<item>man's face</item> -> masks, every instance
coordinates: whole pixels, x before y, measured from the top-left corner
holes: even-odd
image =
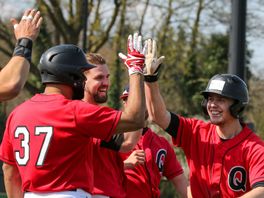
[[[211,123],[215,124],[216,125],[223,125],[233,121],[235,119],[231,114],[230,110],[230,106],[234,103],[234,100],[224,97],[218,94],[215,94],[211,93],[208,95],[207,110],[210,117]]]
[[[89,102],[95,104],[105,103],[107,100],[107,95],[109,84],[109,76],[110,76],[108,67],[105,63],[104,65],[96,65],[96,67],[86,71],[84,73],[87,79],[85,85],[85,93],[84,100]]]

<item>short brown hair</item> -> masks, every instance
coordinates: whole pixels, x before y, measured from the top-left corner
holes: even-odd
[[[87,52],[86,57],[89,63],[96,65],[106,64],[106,61],[105,60],[100,54],[96,53],[88,53]]]

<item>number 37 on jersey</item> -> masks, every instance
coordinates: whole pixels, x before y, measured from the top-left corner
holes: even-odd
[[[35,127],[34,133],[30,133],[27,127],[21,126],[22,127],[17,127],[17,128],[14,134],[14,138],[19,140],[20,142],[20,150],[16,150],[14,151],[15,155],[15,158],[19,166],[26,166],[30,158],[30,152],[38,152],[38,156],[36,162],[36,166],[42,166],[44,162],[47,151],[48,151],[49,145],[53,135],[53,127],[49,126],[39,126]],[[42,146],[39,148],[31,148],[34,146],[31,146],[30,141],[32,137],[29,136],[32,136],[39,137],[39,141],[42,141],[40,145]],[[34,138],[34,142],[38,139]]]

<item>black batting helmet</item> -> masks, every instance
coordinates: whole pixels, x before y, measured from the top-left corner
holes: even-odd
[[[41,57],[40,61],[39,66],[42,82],[44,84],[48,83],[65,84],[69,85],[73,87],[74,95],[73,99],[81,99],[83,96],[83,89],[85,78],[83,71],[93,68],[94,66],[87,62],[86,56],[82,50],[78,47],[74,45],[70,44],[63,44],[52,47],[45,52]]]
[[[225,97],[230,98],[235,100],[234,104],[230,106],[230,111],[232,115],[236,118],[239,118],[240,114],[248,103],[249,101],[248,91],[246,83],[240,78],[238,76],[231,74],[217,74],[211,78],[206,88],[202,93],[205,99],[202,103],[202,106],[204,111],[208,116],[207,107],[206,109],[208,94],[211,93],[215,93]]]

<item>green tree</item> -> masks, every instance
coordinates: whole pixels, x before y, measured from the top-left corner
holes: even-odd
[[[110,90],[108,96],[109,96],[108,105],[111,107],[116,109],[120,109],[120,103],[119,96],[121,95],[120,91],[122,88],[122,83],[121,81],[123,73],[122,70],[122,65],[121,61],[117,56],[114,61],[114,65],[112,67],[110,78],[111,79],[111,83]],[[117,31],[113,39],[113,44],[115,51],[116,55],[117,54],[122,51],[121,45],[122,47],[124,43],[122,39],[121,39],[125,33],[124,34],[125,28],[125,19],[126,13],[127,1],[126,0],[122,0],[121,3],[121,14]]]

